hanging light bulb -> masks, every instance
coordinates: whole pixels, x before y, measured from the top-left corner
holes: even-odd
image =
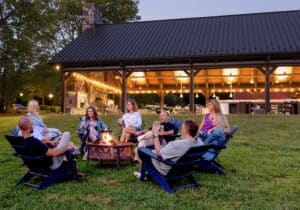
[[[180,98],[183,98],[182,87],[182,79],[181,81],[181,87]]]
[[[254,84],[253,71],[252,72],[252,77],[250,81],[250,84]]]
[[[229,97],[232,98],[233,97],[232,88],[232,84],[230,84],[230,90]]]
[[[214,93],[216,92],[215,85],[215,81],[214,79],[214,83],[213,96],[211,97],[216,98],[216,94]]]
[[[199,98],[199,95],[197,91],[198,89],[197,80],[197,76],[196,78],[196,82],[195,80],[196,86],[196,92],[197,92],[195,96],[197,98]]]

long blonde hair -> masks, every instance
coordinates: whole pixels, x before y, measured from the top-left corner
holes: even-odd
[[[27,108],[28,112],[33,115],[36,115],[38,113],[39,109],[39,105],[38,101],[34,100],[30,100],[28,103]]]
[[[210,99],[209,102],[210,103],[212,104],[215,110],[215,113],[222,113],[219,101],[215,99]]]
[[[226,133],[230,132],[230,128],[227,118],[224,114],[220,113],[219,113],[215,115],[217,122],[217,127],[218,127],[222,128],[225,133]]]

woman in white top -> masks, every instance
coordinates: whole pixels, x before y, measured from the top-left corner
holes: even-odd
[[[135,136],[139,134],[140,131],[141,133],[142,119],[140,114],[137,110],[137,105],[135,101],[131,99],[128,99],[127,102],[127,111],[118,121],[121,126],[122,124],[122,131],[120,139],[120,141],[127,141],[130,136]]]

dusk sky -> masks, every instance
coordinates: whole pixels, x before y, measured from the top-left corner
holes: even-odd
[[[197,17],[214,16],[236,14],[255,13],[262,12],[275,11],[296,10],[300,10],[300,0],[140,0],[138,5],[139,9],[139,15],[141,16],[141,20],[154,20],[169,19],[180,18]]]

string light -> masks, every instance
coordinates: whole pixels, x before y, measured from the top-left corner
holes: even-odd
[[[76,73],[72,73],[73,77],[75,77],[77,79],[82,80],[95,86],[105,90],[111,90],[115,92],[116,93],[121,93],[121,90],[118,88],[105,84],[95,80],[93,80],[88,77],[81,74]]]

